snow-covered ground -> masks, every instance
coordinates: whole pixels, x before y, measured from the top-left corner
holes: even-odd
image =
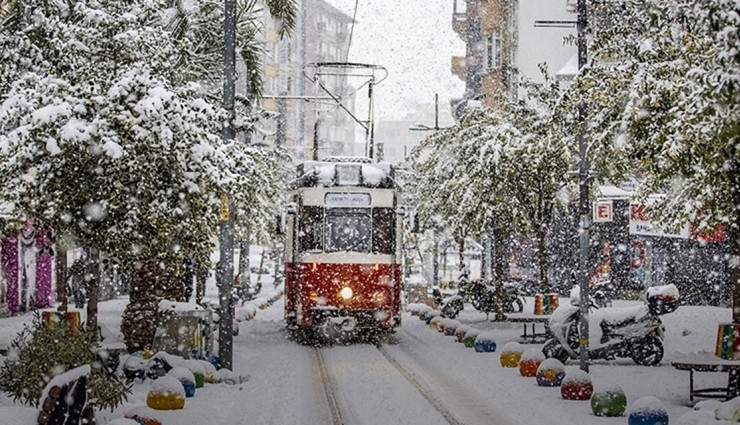
[[[137,382],[129,401],[113,411],[98,412],[99,424],[106,424],[134,410],[160,418],[164,424],[276,424],[374,424],[381,423],[434,425],[454,423],[475,424],[625,424],[626,417],[607,418],[593,416],[589,401],[564,401],[558,388],[539,387],[535,379],[522,377],[516,368],[503,368],[499,362],[500,349],[493,353],[478,353],[431,328],[415,316],[405,313],[401,329],[378,348],[368,344],[315,348],[299,344],[287,338],[282,321],[283,304],[281,299],[268,308],[258,311],[254,319],[240,323],[240,334],[234,337],[234,372],[243,382],[236,384],[207,384],[186,401],[185,409],[173,411],[154,411],[146,407],[146,396],[152,382]],[[659,367],[637,367],[631,360],[593,361],[591,375],[595,387],[619,385],[627,395],[628,409],[640,398],[654,396],[661,400],[673,423],[705,423],[696,417],[688,418],[689,373],[674,369],[670,363],[691,353],[713,351],[718,324],[730,321],[731,311],[725,308],[682,306],[676,312],[662,316],[666,329],[666,354]],[[458,318],[461,322],[493,333],[499,348],[509,341],[519,340],[522,324],[492,322],[468,305]],[[120,298],[100,304],[100,320],[109,329],[116,331],[127,299]],[[30,418],[28,410],[9,407],[14,403],[5,395],[0,395],[0,424],[23,424]],[[0,347],[5,347],[29,315],[0,320]],[[698,387],[726,385],[727,373],[697,373],[695,383]],[[610,312],[606,309],[591,312],[592,323]],[[635,306],[636,301],[615,301],[615,308]],[[263,295],[273,292],[272,283],[266,280]],[[706,423],[721,424],[706,413]],[[575,370],[578,364],[568,363],[566,371]],[[542,344],[530,344],[523,347],[540,349]],[[530,297],[525,308],[532,309],[534,304]],[[561,305],[568,306],[567,300],[561,300]]]

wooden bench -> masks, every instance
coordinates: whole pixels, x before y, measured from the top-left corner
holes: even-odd
[[[736,397],[740,394],[740,361],[733,361],[721,359],[715,356],[711,353],[702,353],[677,361],[670,363],[675,369],[689,371],[689,402],[693,407],[694,401],[694,397],[713,398],[727,400]],[[695,388],[694,376],[694,372],[728,372],[728,377],[727,386],[721,387],[717,387]]]

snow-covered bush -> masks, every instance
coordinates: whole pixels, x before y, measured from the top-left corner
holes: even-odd
[[[44,387],[54,376],[84,365],[89,365],[91,369],[88,383],[89,389],[89,404],[98,409],[114,408],[124,402],[131,388],[106,368],[97,355],[95,333],[83,328],[73,333],[63,326],[49,327],[36,314],[31,325],[27,325],[12,342],[8,358],[0,369],[0,389],[10,394],[13,398],[35,406],[39,403]]]

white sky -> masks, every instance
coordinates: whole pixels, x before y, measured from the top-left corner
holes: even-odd
[[[461,98],[464,90],[464,83],[450,72],[450,63],[452,55],[464,55],[466,45],[453,30],[451,24],[453,3],[449,0],[359,0],[349,59],[350,62],[370,63],[384,66],[389,72],[388,78],[377,86],[374,98],[376,119],[402,119],[417,103],[430,104],[434,102],[434,93],[440,93],[440,109],[447,107],[451,98]],[[352,17],[356,0],[326,0]],[[360,110],[365,108],[364,99],[358,98],[355,106]]]

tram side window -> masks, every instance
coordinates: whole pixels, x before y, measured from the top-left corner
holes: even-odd
[[[299,226],[300,250],[303,251],[322,250],[323,220],[323,207],[309,206],[303,206]]]
[[[396,225],[395,219],[396,215],[392,208],[375,208],[372,213],[373,223],[372,252],[380,254],[393,254],[395,251]]]

